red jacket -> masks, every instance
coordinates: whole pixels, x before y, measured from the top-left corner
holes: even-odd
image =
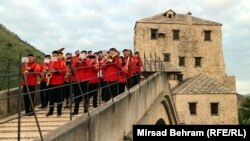
[[[124,66],[122,66],[122,67],[119,74],[119,83],[127,83],[127,78],[126,77],[127,73],[127,69],[126,71]]]
[[[61,60],[59,60],[53,63],[51,63],[52,67],[51,65],[52,69],[53,69],[56,71],[52,73],[52,78],[51,76],[50,83],[48,84],[53,85],[60,85],[64,84],[64,79],[66,72],[66,65],[65,61]]]
[[[28,78],[26,79],[27,81],[27,85],[33,86],[37,85],[37,78],[40,72],[40,65],[34,62],[35,63],[30,63],[29,62],[28,67],[31,67],[31,70],[29,70],[28,74],[24,74],[24,77]],[[26,85],[24,80],[22,83],[22,85]],[[24,73],[24,70],[23,71]]]
[[[124,60],[126,64],[128,70],[127,71],[127,76],[126,74],[127,78],[132,76],[134,73],[134,65],[133,64],[134,62],[132,57],[125,57]]]
[[[103,75],[103,80],[106,82],[115,81],[119,81],[119,71],[121,68],[121,64],[119,60],[120,59],[118,56],[114,58],[113,61],[114,62],[105,62],[107,63],[102,65],[103,72],[104,70],[105,75]]]
[[[134,72],[136,73],[140,73],[141,71],[142,64],[142,60],[141,59],[137,57],[133,57],[134,63],[133,62],[134,66]]]
[[[104,69],[101,67],[104,66],[106,64],[107,60],[106,58],[102,58],[100,61],[100,72],[99,73],[101,74],[97,74],[101,76],[99,76],[101,80],[103,80],[103,76],[107,74],[106,73]],[[99,62],[98,60],[98,64],[99,66]]]
[[[99,70],[97,65],[98,65],[96,61],[92,62],[90,61],[92,60],[88,60],[87,65],[88,68],[87,72],[86,76],[87,75],[89,83],[98,83],[99,82],[98,71]]]

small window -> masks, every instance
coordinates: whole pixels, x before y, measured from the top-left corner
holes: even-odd
[[[180,30],[173,30],[173,40],[179,40],[179,34]]]
[[[205,30],[204,33],[204,40],[207,41],[211,41],[211,31],[209,30]]]
[[[197,104],[196,102],[191,102],[193,103],[189,103],[189,107],[190,115],[196,115],[197,114],[196,111],[197,106],[196,108]]]
[[[195,67],[201,67],[201,63],[202,57],[195,57]]]
[[[185,66],[185,57],[179,57],[179,66]]]
[[[164,56],[163,61],[166,62],[170,62],[170,53],[163,53]]]
[[[156,40],[158,37],[158,29],[151,29],[151,38],[152,40]]]
[[[183,82],[183,74],[177,74],[177,78],[178,82]]]
[[[218,103],[211,103],[211,115],[218,115]]]

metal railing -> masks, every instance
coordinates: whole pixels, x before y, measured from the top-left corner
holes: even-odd
[[[78,98],[82,98],[84,106],[87,108],[87,112],[89,119],[89,129],[90,127],[90,120],[89,101],[88,103],[90,97],[88,97],[92,92],[98,91],[98,106],[103,102],[102,95],[105,90],[107,92],[104,94],[109,94],[110,100],[112,100],[113,108],[115,108],[114,99],[118,95],[122,93],[117,92],[117,95],[112,94],[111,85],[116,85],[118,88],[115,90],[119,91],[119,82],[109,83],[102,85],[100,75],[98,75],[99,82],[98,83],[98,89],[93,89],[95,90],[90,91],[84,92],[84,91],[81,85],[82,81],[78,78],[76,73],[77,69],[86,69],[86,67],[74,68],[73,67],[71,62],[69,67],[71,73],[70,77],[70,81],[66,84],[57,86],[56,87],[36,90],[31,92],[28,87],[26,78],[22,72],[22,63],[21,61],[22,53],[20,53],[18,65],[18,72],[11,72],[11,64],[10,60],[6,66],[5,73],[0,75],[1,82],[0,85],[1,91],[3,87],[4,89],[3,85],[7,83],[7,87],[4,87],[9,91],[11,82],[17,82],[18,86],[18,94],[11,96],[8,93],[7,97],[0,97],[0,101],[4,101],[4,100],[8,101],[13,98],[17,98],[17,110],[18,116],[4,121],[0,123],[0,125],[8,122],[14,120],[18,119],[18,125],[17,140],[20,141],[21,139],[21,118],[27,115],[21,113],[22,111],[21,100],[23,96],[28,95],[29,99],[36,123],[40,137],[42,141],[44,140],[37,115],[36,113],[45,109],[36,110],[31,95],[31,93],[49,92],[50,91],[57,88],[61,88],[69,86],[70,88],[70,94],[68,99],[70,112],[70,122],[72,119],[72,110],[74,101]],[[144,79],[147,79],[150,74],[146,72],[164,72],[165,70],[164,66],[160,58],[155,55],[154,57],[150,54],[149,58],[146,57],[145,52],[143,56],[145,57],[141,58],[143,63],[142,68],[143,70],[139,73],[131,75],[127,78],[122,78],[125,80],[131,79],[136,81],[137,83],[131,85],[131,84],[126,83],[125,86],[130,95],[130,88],[138,84],[140,87],[140,80],[142,75]],[[80,91],[80,95],[74,97],[74,90],[72,89],[77,85]],[[77,81],[73,82],[72,79],[72,75],[76,76]],[[65,101],[63,96],[63,100],[56,104],[62,104],[62,106]],[[25,94],[22,90],[25,86],[27,90]],[[92,78],[83,81],[90,81],[97,78]],[[121,69],[120,71],[115,73],[121,73]],[[30,74],[36,74],[35,72]],[[10,79],[11,77],[16,79]],[[21,85],[23,81],[24,85]],[[110,75],[115,75],[113,74],[107,74]]]

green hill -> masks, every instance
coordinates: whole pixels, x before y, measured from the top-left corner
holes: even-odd
[[[21,55],[22,56],[27,56],[27,54],[32,53],[36,56],[36,61],[40,63],[42,61],[44,54],[33,46],[28,43],[24,41],[14,33],[10,31],[4,26],[0,23],[0,90],[3,90],[8,88],[12,88],[18,86],[18,76],[13,76],[7,77],[3,74],[16,74],[18,73],[19,59],[20,53]]]

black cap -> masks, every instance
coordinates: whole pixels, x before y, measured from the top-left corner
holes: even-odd
[[[113,50],[111,51],[118,51],[114,48],[110,48],[109,51]]]
[[[26,55],[29,57],[31,56],[35,57],[33,56],[35,55],[31,54]]]
[[[81,53],[88,53],[86,52],[88,51],[85,50],[81,51]]]
[[[58,51],[56,50],[51,53],[53,54],[58,54]]]
[[[45,55],[45,57],[52,57],[49,55]]]
[[[95,55],[89,55],[88,58],[89,58],[92,59],[90,58],[95,59],[96,58]]]

